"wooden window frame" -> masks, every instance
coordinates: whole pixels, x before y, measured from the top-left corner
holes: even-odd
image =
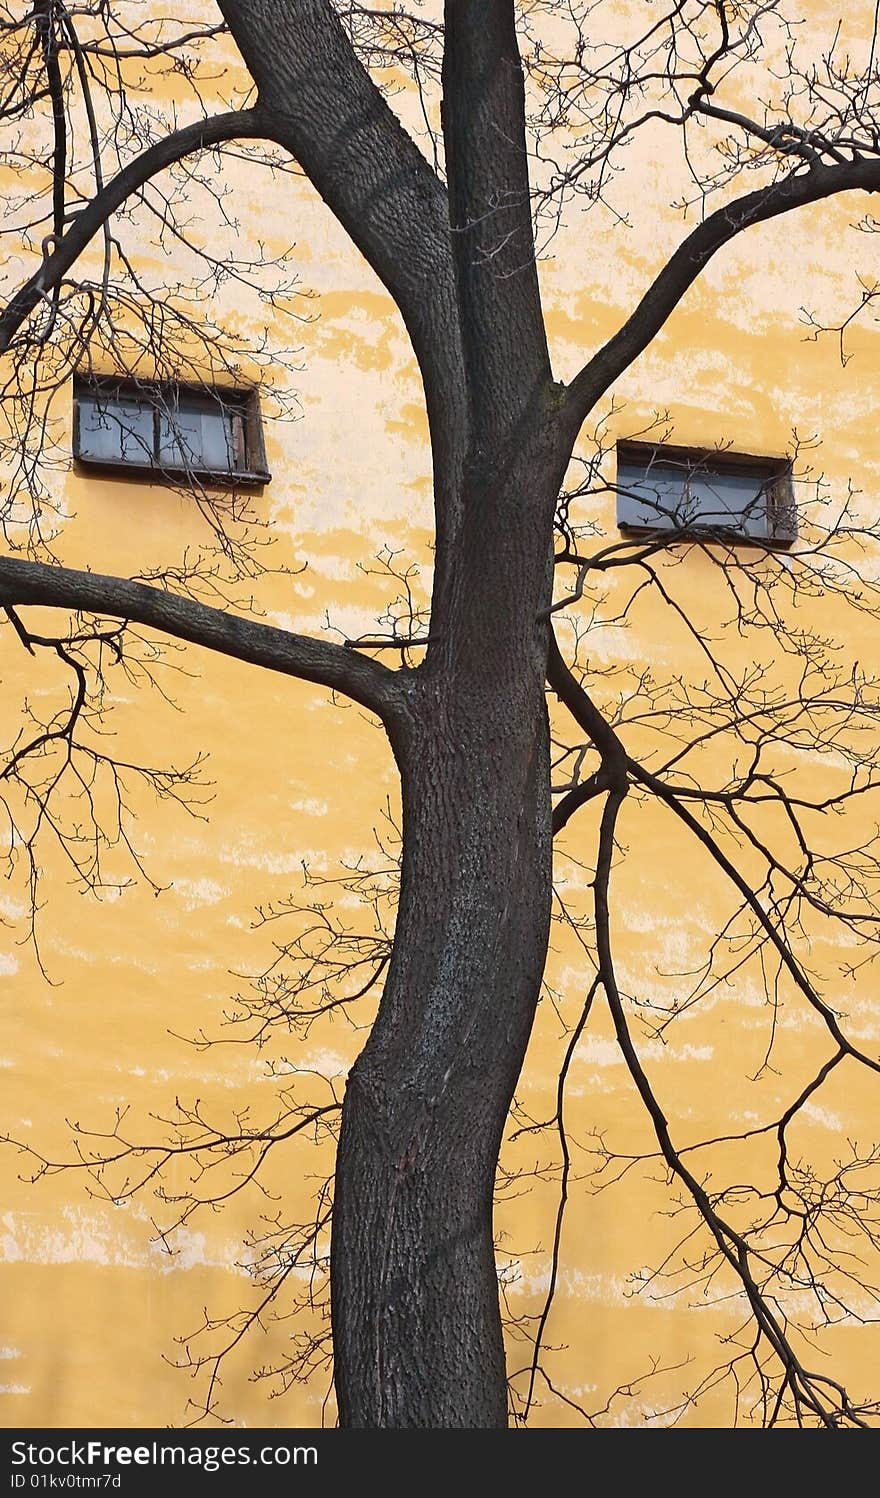
[[[270,481],[271,475],[267,465],[257,389],[217,385],[200,385],[194,382],[140,381],[124,377],[76,374],[73,386],[73,455],[77,464],[89,470],[112,475],[148,478],[153,482],[194,483],[226,488],[261,487]],[[214,397],[219,404],[240,409],[243,420],[246,465],[240,469],[226,468],[221,469],[162,462],[159,456],[159,415],[183,397],[184,404],[187,396],[203,400]],[[106,391],[109,405],[113,398],[134,398],[151,407],[153,415],[153,460],[98,457],[83,451],[80,428],[81,399],[84,394],[93,395]]]
[[[735,526],[698,522],[679,527],[659,516],[655,522],[632,522],[618,517],[618,528],[626,534],[649,536],[667,535],[676,540],[714,540],[777,550],[790,548],[797,539],[797,517],[790,459],[710,448],[621,440],[616,445],[617,464],[628,463],[649,471],[652,464],[670,463],[690,467],[695,474],[740,474],[755,478],[764,486],[767,497],[767,536],[757,536]]]

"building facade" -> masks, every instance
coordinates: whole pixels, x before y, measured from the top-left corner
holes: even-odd
[[[0,1386],[6,1426],[162,1426],[203,1416],[263,1427],[333,1424],[325,1273],[333,1114],[379,993],[342,1005],[386,969],[401,818],[393,756],[370,715],[318,687],[134,629],[120,659],[108,634],[71,772],[63,741],[9,782],[10,840],[0,907],[0,986],[4,998],[1,1249],[6,1292]],[[638,762],[697,790],[746,785],[747,805],[701,805],[697,820],[741,870],[752,904],[690,827],[635,786],[620,824],[611,886],[618,975],[639,1057],[693,1174],[745,1232],[776,1192],[781,1120],[799,1103],[787,1137],[792,1203],[828,1202],[828,1233],[800,1256],[791,1217],[774,1219],[756,1251],[775,1264],[768,1295],[863,1399],[874,1367],[875,1076],[849,1057],[814,1084],[837,1044],[759,926],[762,911],[778,922],[852,1043],[876,1063],[879,1020],[870,959],[876,722],[878,437],[871,235],[857,232],[864,196],[845,194],[748,229],[717,255],[585,426],[569,478],[568,543],[591,556],[628,545],[629,567],[559,568],[557,636]],[[104,332],[57,364],[38,473],[16,454],[23,364],[7,392],[7,554],[24,545],[29,499],[41,508],[46,556],[93,573],[151,580],[278,626],[341,641],[424,630],[432,563],[431,459],[420,379],[397,308],[305,178],[244,148],[207,156],[201,184],[176,168],[119,231],[138,260],[141,300],[120,298]],[[761,1418],[761,1363],[751,1357],[748,1308],[669,1172],[603,1002],[579,1026],[595,972],[592,901],[598,811],[588,804],[560,831],[547,983],[502,1159],[496,1227],[514,1415],[538,1426],[728,1424]],[[621,325],[699,213],[669,206],[688,194],[689,161],[662,121],[636,133],[606,207],[574,196],[541,246],[539,270],[555,376],[566,381]],[[11,619],[0,630],[3,754],[67,720],[77,680],[58,651],[30,651]],[[138,107],[164,120],[247,91],[232,43],[206,35],[188,70],[137,59],[126,82]],[[583,738],[552,699],[558,801],[593,769]],[[382,77],[403,116],[418,130],[419,90],[391,61]],[[870,6],[844,39],[871,58]],[[40,254],[25,238],[9,274],[27,276]],[[32,634],[57,630],[57,611],[28,610]],[[101,240],[88,249],[81,278],[101,282]],[[833,26],[829,8],[810,0],[816,38]],[[205,320],[194,332],[180,311],[196,304]]]

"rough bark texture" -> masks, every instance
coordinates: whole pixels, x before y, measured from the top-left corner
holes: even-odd
[[[337,1173],[333,1259],[333,1316],[341,1423],[351,1427],[505,1427],[506,1387],[492,1232],[492,1195],[501,1132],[527,1043],[545,958],[549,915],[550,841],[547,734],[541,685],[533,680],[528,702],[480,698],[465,701],[429,680],[418,690],[401,763],[404,792],[406,847],[395,953],[379,1020],[349,1079]]]
[[[551,842],[548,735],[543,687],[547,642],[550,523],[545,471],[530,488],[522,471],[478,508],[471,493],[463,500],[475,571],[482,558],[483,588],[464,570],[429,663],[410,678],[405,726],[395,741],[404,794],[404,860],[394,954],[376,1025],[349,1079],[337,1167],[332,1268],[334,1336],[340,1416],[345,1427],[505,1427],[506,1385],[492,1231],[492,1195],[502,1130],[531,1029],[546,953],[550,906]],[[497,516],[507,511],[506,540],[498,533]]]
[[[523,88],[511,5],[481,6],[459,0],[447,6],[444,114],[450,209],[443,240],[454,268],[454,319],[442,332],[448,358],[422,365],[429,401],[447,406],[446,422],[433,424],[438,570],[427,660],[409,679],[405,726],[391,733],[402,778],[404,821],[402,887],[392,962],[376,1025],[349,1079],[337,1166],[331,1279],[340,1422],[347,1427],[502,1428],[507,1424],[506,1381],[492,1230],[493,1187],[503,1127],[531,1029],[546,955],[551,885],[549,747],[544,698],[554,504],[573,437],[558,422],[535,273],[524,144]]]

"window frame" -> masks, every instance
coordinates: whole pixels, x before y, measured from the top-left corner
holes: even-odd
[[[616,445],[617,474],[623,462],[643,468],[649,475],[652,464],[670,463],[690,466],[692,473],[744,475],[755,478],[760,486],[766,485],[766,536],[754,535],[734,525],[695,521],[678,527],[664,517],[658,516],[655,522],[622,520],[619,509],[620,487],[615,474],[615,487],[618,495],[617,526],[624,535],[666,537],[672,540],[711,541],[776,550],[786,550],[796,542],[798,534],[791,459],[722,449],[620,439]]]
[[[272,479],[266,459],[258,392],[256,388],[201,384],[187,381],[142,381],[123,376],[75,373],[73,383],[73,417],[72,446],[74,462],[90,470],[120,477],[128,476],[172,483],[197,483],[232,489],[239,487],[260,488]],[[183,396],[204,401],[215,397],[219,406],[235,407],[242,414],[246,466],[240,469],[168,463],[160,460],[160,416]],[[83,451],[81,431],[82,398],[107,390],[109,404],[113,397],[137,399],[151,408],[153,427],[152,461],[98,456]]]

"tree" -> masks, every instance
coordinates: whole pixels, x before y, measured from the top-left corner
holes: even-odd
[[[701,547],[735,606],[735,628],[760,634],[788,605],[779,600],[830,597],[860,620],[874,602],[853,550],[874,539],[847,496],[832,524],[817,519],[784,556],[766,545],[745,559],[719,526],[695,535],[690,527],[603,542],[588,539],[591,500],[607,481],[595,458],[578,474],[578,437],[714,256],[755,225],[840,195],[880,191],[877,8],[862,6],[849,51],[838,36],[802,36],[781,0],[677,4],[604,20],[600,7],[449,0],[444,15],[334,5],[329,0],[224,0],[195,32],[199,46],[211,45],[224,23],[244,61],[253,95],[243,105],[163,131],[135,89],[136,60],[159,58],[191,79],[193,32],[126,21],[126,6],[94,10],[41,0],[24,19],[7,13],[5,117],[20,134],[20,159],[46,162],[45,141],[32,145],[32,113],[49,126],[50,203],[38,203],[29,233],[37,263],[1,313],[8,446],[18,453],[9,506],[36,490],[48,401],[86,354],[101,346],[119,360],[142,333],[156,359],[227,357],[217,331],[188,306],[178,285],[165,301],[163,326],[153,293],[144,310],[121,280],[138,277],[110,226],[173,165],[233,142],[267,142],[310,181],[400,309],[423,382],[434,459],[435,562],[428,631],[336,644],[262,624],[215,599],[231,577],[255,576],[246,509],[203,497],[221,560],[135,581],[60,565],[37,503],[23,537],[18,513],[7,512],[0,603],[26,650],[53,650],[74,674],[71,710],[13,747],[2,775],[10,788],[60,743],[66,760],[99,707],[102,659],[128,650],[135,626],[331,688],[381,720],[401,776],[402,867],[393,943],[379,1011],[346,1089],[334,1188],[331,1313],[341,1422],[354,1427],[503,1427],[508,1422],[505,1362],[491,1216],[499,1146],[525,1056],[545,968],[552,899],[552,840],[579,810],[591,806],[595,977],[572,1047],[596,993],[606,996],[622,1051],[656,1133],[656,1152],[703,1222],[708,1243],[693,1275],[732,1274],[752,1318],[751,1360],[768,1423],[867,1424],[875,1412],[799,1352],[783,1302],[783,1285],[810,1292],[829,1317],[843,1306],[839,1289],[821,1290],[830,1234],[858,1233],[876,1249],[870,1181],[877,1152],[854,1153],[821,1183],[803,1172],[786,1147],[790,1123],[838,1067],[880,1070],[821,992],[797,948],[819,917],[839,922],[873,954],[877,868],[871,845],[857,857],[816,835],[812,814],[872,797],[878,783],[864,746],[876,708],[875,679],[844,665],[812,629],[787,628],[798,685],[788,699],[726,665],[708,640],[706,681],[657,683],[644,676],[625,690],[632,712],[607,693],[591,659],[588,606],[568,662],[551,627],[608,577],[625,616],[642,585],[668,596],[666,561]],[[717,1192],[676,1145],[633,1038],[613,959],[610,887],[618,830],[627,797],[653,800],[700,842],[735,894],[739,927],[723,934],[711,954],[704,990],[717,977],[723,936],[768,960],[768,984],[790,984],[828,1033],[817,1073],[759,1130],[777,1140],[776,1185],[738,1212],[733,1186]],[[553,379],[534,248],[563,227],[571,204],[611,204],[627,146],[649,128],[682,141],[698,217],[627,317],[566,385]],[[437,157],[432,164],[394,112],[370,70],[410,69]],[[776,745],[815,764],[830,744],[845,763],[844,783],[819,794],[794,791],[771,767]],[[679,765],[708,737],[740,743],[726,775],[708,783]],[[632,747],[652,724],[660,733],[675,719],[682,747],[666,756]],[[547,687],[575,726],[577,742],[553,753]],[[73,611],[78,621],[55,637],[28,624],[29,609]],[[163,232],[191,242],[173,190],[164,197]],[[73,279],[96,234],[105,236],[99,279]],[[54,780],[25,782],[50,824]],[[91,842],[71,843],[80,877],[90,878]],[[84,190],[79,138],[87,139],[94,189]],[[769,833],[751,821],[759,804],[780,817]],[[206,275],[258,274],[252,265],[217,265]],[[573,569],[574,592],[554,595],[554,577]],[[555,764],[571,773],[554,806]],[[18,840],[37,874],[31,834]]]

